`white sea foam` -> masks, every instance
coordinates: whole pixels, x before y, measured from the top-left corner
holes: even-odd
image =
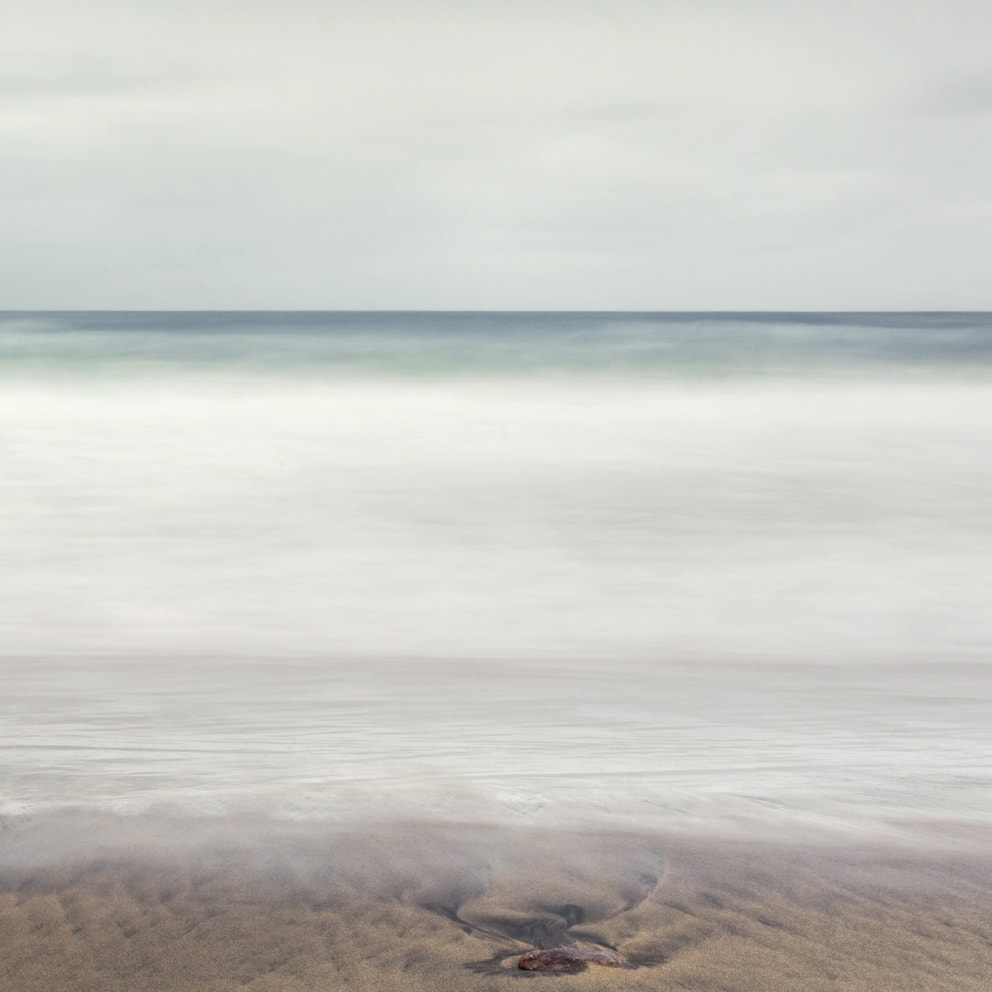
[[[194,385],[180,381],[7,387],[0,398],[4,440],[4,649],[9,653],[396,653],[431,657],[638,654],[807,658],[982,656],[991,642],[992,530],[987,522],[987,494],[992,488],[992,390],[980,385],[551,383],[475,382],[310,385],[248,378]]]

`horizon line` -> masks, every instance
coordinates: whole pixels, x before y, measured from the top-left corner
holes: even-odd
[[[57,308],[20,308],[0,309],[0,315],[94,313],[121,314],[144,313],[209,314],[421,314],[521,315],[542,314],[556,315],[569,314],[604,315],[705,315],[709,316],[760,315],[834,315],[839,316],[864,315],[992,315],[992,309],[794,309],[639,309],[479,308],[346,308],[208,307],[125,307],[61,307]]]

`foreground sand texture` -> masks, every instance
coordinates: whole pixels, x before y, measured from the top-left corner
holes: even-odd
[[[586,834],[471,826],[403,825],[343,834],[315,828],[227,830],[195,837],[175,825],[108,823],[16,826],[0,832],[0,987],[15,992],[116,992],[366,990],[499,990],[521,981],[577,989],[692,989],[706,992],[858,990],[987,992],[992,971],[992,871],[984,846],[900,848],[690,840],[619,832]],[[590,968],[573,976],[518,971],[515,960],[528,948],[561,946],[616,950],[629,963],[623,968]]]

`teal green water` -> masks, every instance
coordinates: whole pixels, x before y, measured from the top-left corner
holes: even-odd
[[[333,377],[432,376],[630,376],[634,377],[919,374],[953,371],[987,376],[992,355],[992,314],[528,313],[376,312],[59,312],[55,313],[0,313],[0,374],[145,374],[187,372],[242,372]]]

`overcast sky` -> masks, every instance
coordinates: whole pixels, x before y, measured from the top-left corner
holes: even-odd
[[[4,0],[0,14],[0,308],[992,309],[992,2],[976,0],[253,0]]]

